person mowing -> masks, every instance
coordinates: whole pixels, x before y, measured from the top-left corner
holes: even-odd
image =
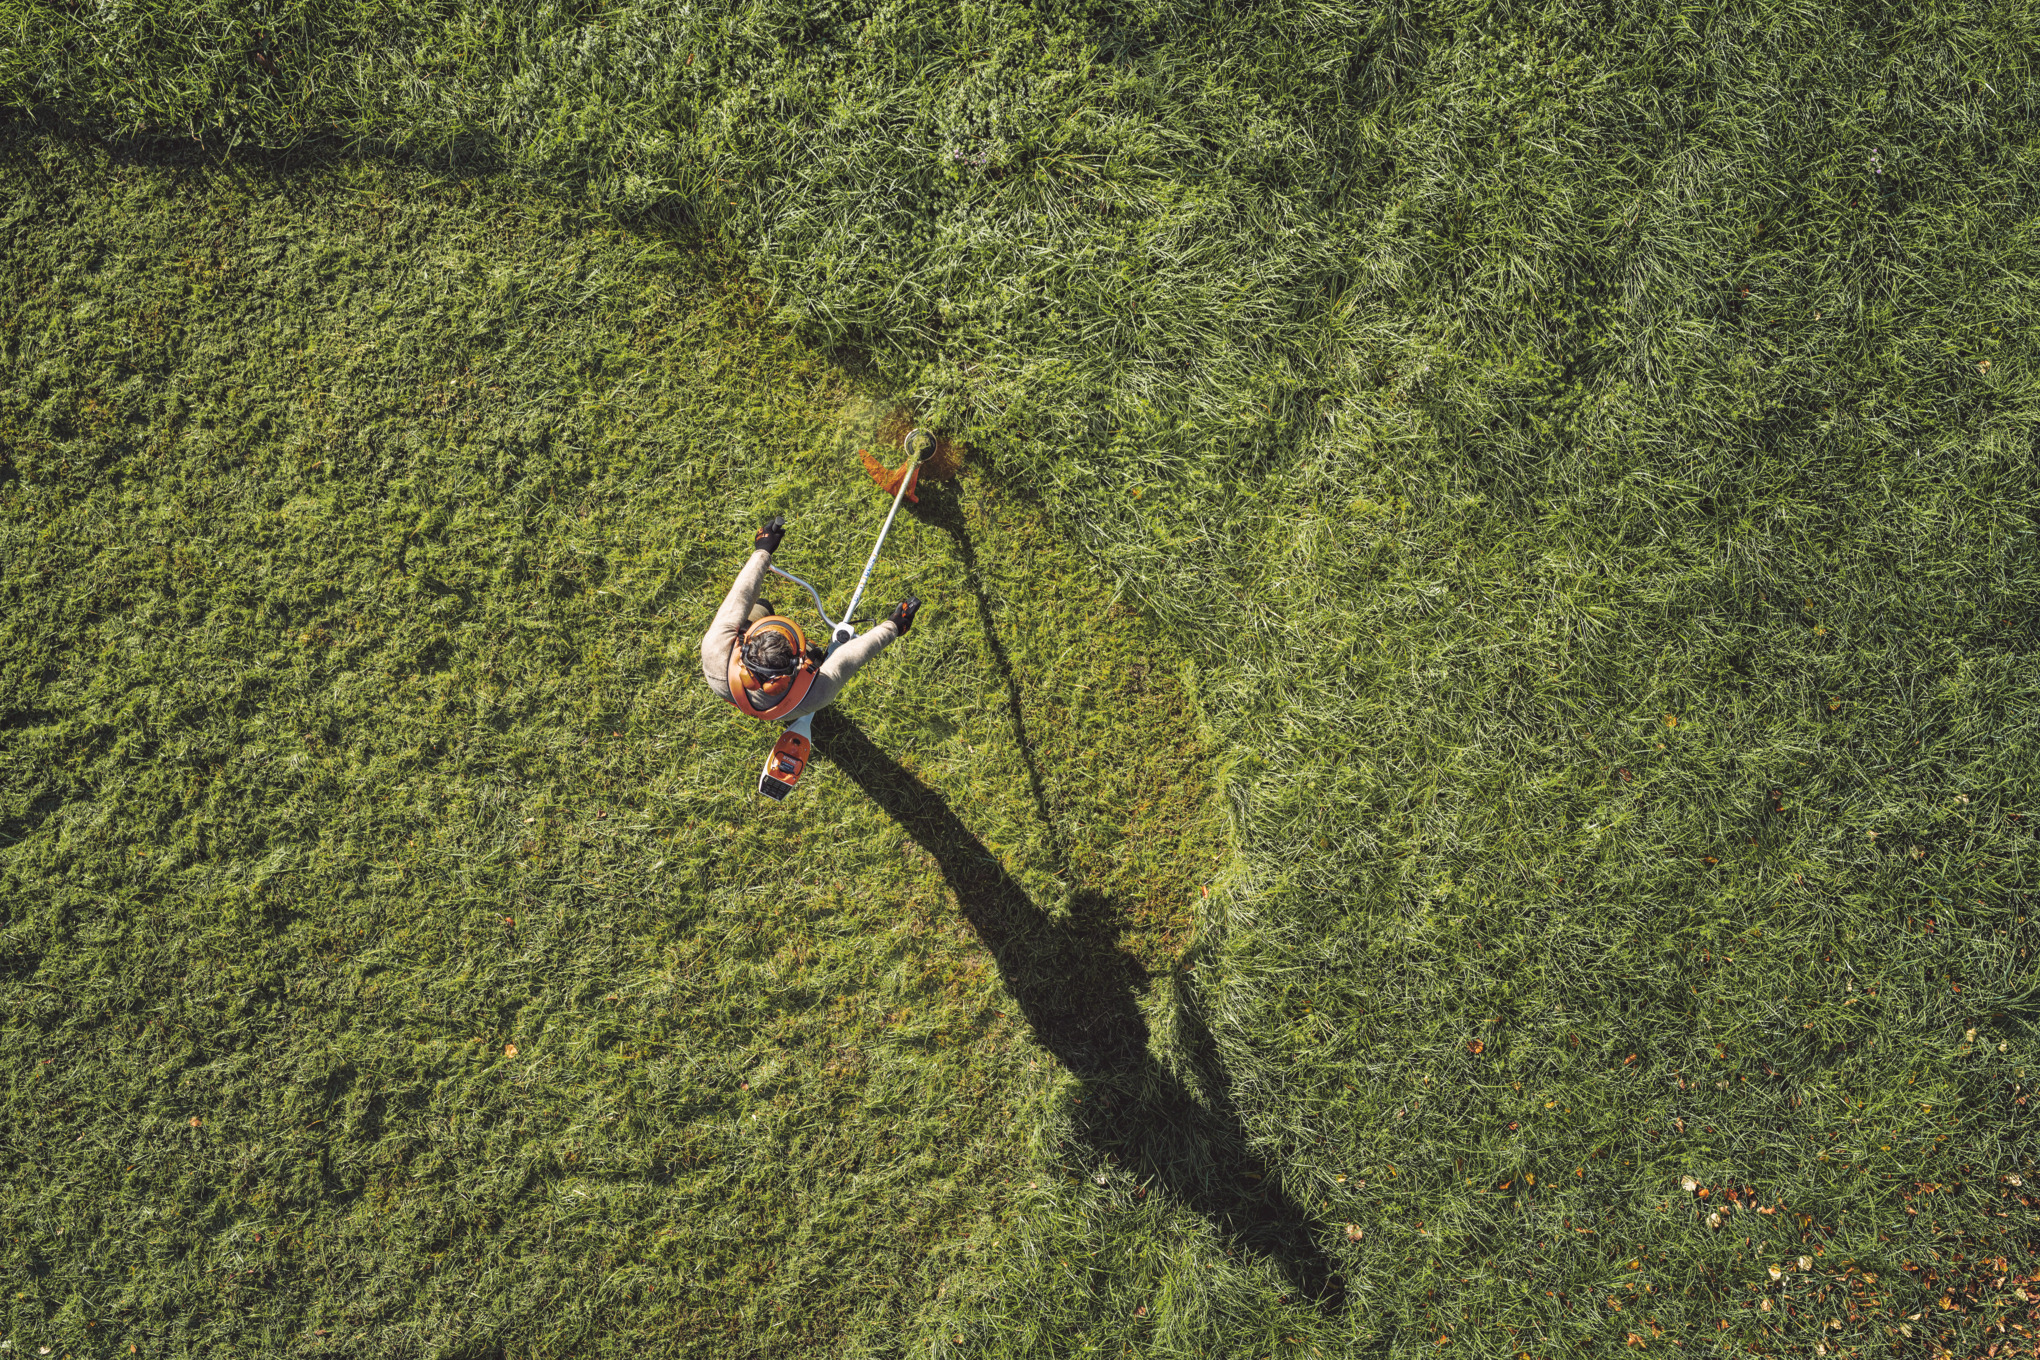
[[[776,514],[754,537],[754,551],[721,604],[701,643],[703,675],[711,690],[749,717],[791,725],[828,705],[867,662],[909,630],[922,601],[909,594],[881,624],[827,652],[808,645],[797,623],[778,614],[770,601],[759,598],[764,575],[785,534],[785,517]]]

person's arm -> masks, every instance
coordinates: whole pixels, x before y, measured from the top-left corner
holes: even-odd
[[[823,663],[806,698],[786,721],[818,711],[832,701],[855,674],[899,635],[897,626],[887,619],[865,633],[836,648]]]
[[[784,518],[776,516],[754,538],[755,548],[751,558],[740,572],[717,612],[701,642],[702,667],[705,681],[718,696],[726,700],[731,698],[728,680],[728,663],[740,629],[745,622],[762,586],[763,576],[784,533]]]

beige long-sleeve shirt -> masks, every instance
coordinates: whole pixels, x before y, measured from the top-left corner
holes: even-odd
[[[710,688],[725,701],[731,698],[728,674],[730,656],[737,644],[738,634],[759,594],[771,554],[758,548],[739,574],[717,612],[701,644],[703,675]],[[823,664],[804,702],[790,714],[776,721],[786,723],[826,707],[861,667],[899,636],[897,625],[888,620],[835,649]]]

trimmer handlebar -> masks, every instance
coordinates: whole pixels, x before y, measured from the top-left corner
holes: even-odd
[[[914,479],[911,474],[920,461],[921,451],[917,449],[916,435],[920,437],[921,449],[933,447],[934,437],[926,430],[914,429],[902,440],[910,461],[903,472],[889,512],[842,620],[834,620],[827,613],[818,591],[810,583],[772,564],[768,570],[804,587],[813,599],[818,613],[831,630],[830,650],[856,637],[854,624],[870,620],[852,618],[897,512],[901,500]]]

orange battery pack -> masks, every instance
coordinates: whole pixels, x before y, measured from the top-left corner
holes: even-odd
[[[807,763],[812,745],[805,736],[789,730],[783,733],[768,756],[760,776],[759,791],[776,800],[782,800],[793,791]]]

